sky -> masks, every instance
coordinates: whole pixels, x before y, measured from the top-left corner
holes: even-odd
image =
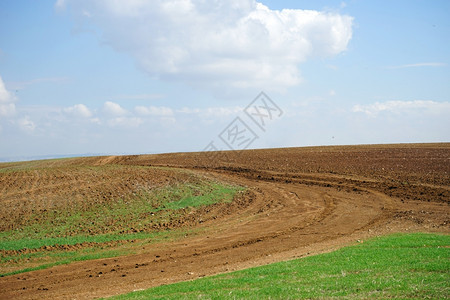
[[[93,154],[132,154],[330,145],[432,142],[450,142],[450,1],[380,0],[317,1],[253,0],[56,0],[1,0],[0,5],[0,161]]]

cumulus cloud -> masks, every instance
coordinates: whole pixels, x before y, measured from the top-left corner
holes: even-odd
[[[14,115],[15,111],[15,97],[7,90],[1,77],[0,78],[0,116],[6,117]]]
[[[93,115],[91,111],[83,104],[78,104],[73,106],[65,108],[63,110],[64,113],[80,118],[89,118]]]
[[[364,113],[368,115],[376,115],[381,112],[386,112],[399,113],[411,111],[417,111],[433,113],[440,114],[450,114],[450,102],[439,102],[428,100],[415,100],[413,101],[395,101],[377,102],[373,104],[365,105],[355,105],[352,109],[353,112],[360,112]]]
[[[335,13],[293,9],[274,10],[254,0],[228,0],[216,1],[194,0],[117,1],[97,0],[58,0],[54,5],[59,9],[66,7],[84,24],[92,24],[98,28],[102,34],[102,42],[107,43],[117,50],[132,55],[142,69],[154,77],[169,80],[183,81],[196,86],[212,88],[224,87],[281,89],[298,84],[301,80],[299,64],[311,57],[326,57],[335,55],[345,51],[352,36],[352,17]]]
[[[103,110],[106,114],[113,116],[123,116],[128,114],[128,111],[123,108],[118,104],[113,102],[108,101],[104,103]]]

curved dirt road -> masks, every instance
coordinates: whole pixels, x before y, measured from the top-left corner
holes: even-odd
[[[266,152],[274,157],[274,162],[263,167],[241,168],[246,157],[233,159],[227,158],[226,163],[199,167],[195,155],[174,158],[170,156],[128,157],[107,158],[108,163],[174,166],[188,168],[202,175],[247,186],[250,194],[227,213],[201,224],[202,234],[167,243],[148,245],[137,255],[81,262],[0,278],[1,299],[64,298],[92,298],[109,296],[159,285],[211,275],[332,250],[372,236],[398,231],[433,231],[449,233],[449,194],[448,175],[450,147],[435,147],[441,155],[440,160],[424,169],[424,174],[430,174],[429,169],[437,170],[434,164],[444,164],[444,171],[434,172],[432,177],[419,182],[421,173],[411,172],[414,162],[404,175],[395,174],[397,185],[386,179],[386,173],[371,171],[373,165],[365,166],[361,172],[355,168],[345,172],[336,167],[334,172],[306,172],[295,167],[281,169],[275,159],[279,154]],[[407,188],[403,188],[405,177],[409,180]],[[423,194],[415,198],[418,190]],[[396,159],[405,165],[404,159]]]

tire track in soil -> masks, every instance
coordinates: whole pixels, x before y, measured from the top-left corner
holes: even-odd
[[[252,170],[239,167],[240,163],[216,167],[200,167],[181,154],[187,160],[182,163],[169,163],[175,156],[147,156],[108,157],[97,160],[90,158],[89,163],[170,166],[193,170],[197,173],[223,181],[247,186],[254,197],[242,210],[235,209],[224,214],[219,218],[209,220],[197,227],[204,231],[201,235],[186,237],[177,241],[148,245],[138,254],[129,256],[80,262],[27,273],[0,278],[0,298],[33,299],[54,297],[60,299],[82,299],[108,296],[170,283],[212,275],[333,250],[361,239],[392,232],[416,230],[449,233],[448,185],[435,184],[428,170],[438,170],[436,183],[449,181],[442,164],[435,165],[436,160],[422,168],[428,189],[421,189],[423,196],[415,197],[414,191],[402,186],[397,194],[390,193],[392,182],[387,182],[375,173],[369,177],[373,168],[358,169],[361,174],[331,174],[296,172],[280,172],[274,163]],[[423,148],[435,147],[445,163],[448,158],[448,146],[430,145]],[[277,150],[256,153],[265,157],[278,157]],[[369,158],[364,147],[355,148]],[[393,146],[382,146],[389,150]],[[411,168],[417,168],[415,161]]]
[[[343,236],[348,236],[367,227],[373,227],[386,218],[382,208],[392,204],[388,197],[368,191],[362,195],[337,190],[330,187],[325,190],[321,187],[265,181],[257,181],[229,175],[219,174],[229,181],[233,179],[250,187],[255,191],[256,199],[252,205],[242,212],[235,213],[221,224],[215,224],[214,229],[199,237],[188,238],[178,242],[148,246],[144,254],[92,261],[81,262],[49,269],[11,276],[0,279],[0,286],[5,297],[29,299],[45,297],[70,298],[85,298],[100,297],[197,277],[239,269],[241,265],[255,266],[266,262],[268,257],[306,247],[312,244],[335,240]],[[295,256],[306,255],[300,249]]]

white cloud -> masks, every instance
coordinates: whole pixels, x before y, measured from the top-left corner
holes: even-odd
[[[161,107],[151,106],[147,107],[143,106],[136,106],[135,109],[136,113],[143,116],[157,116],[168,117],[173,116],[173,111],[171,108],[165,107]]]
[[[16,121],[16,122],[20,129],[28,133],[33,133],[36,127],[35,123],[31,120],[29,116],[24,116]]]
[[[395,101],[377,102],[373,104],[365,105],[355,105],[352,109],[353,112],[360,112],[364,113],[368,115],[376,115],[381,112],[386,112],[401,113],[411,111],[416,111],[433,113],[438,114],[446,114],[450,115],[450,102],[439,102],[428,100],[416,100],[412,101]]]
[[[203,118],[207,118],[226,117],[233,116],[243,112],[244,108],[245,107],[241,107],[238,106],[234,107],[220,107],[198,108],[189,108],[185,107],[176,111],[179,113],[191,115],[198,115]]]
[[[15,111],[15,97],[7,90],[1,77],[0,78],[0,116],[2,116],[6,117],[14,115]]]
[[[0,103],[0,116],[10,116],[14,114],[15,112],[15,104],[13,103],[9,103],[3,104],[5,103]]]
[[[396,66],[391,66],[385,68],[389,69],[399,69],[406,68],[425,67],[443,67],[447,66],[447,64],[438,62],[431,62],[427,63],[422,63],[408,64]]]
[[[103,110],[106,114],[113,116],[123,116],[128,114],[128,111],[123,108],[118,104],[113,102],[108,101],[104,103]]]
[[[64,112],[70,115],[81,118],[89,118],[93,115],[91,111],[83,104],[77,104],[71,107],[64,108],[63,111]]]
[[[352,36],[352,17],[338,14],[308,10],[291,9],[273,10],[254,0],[228,0],[216,1],[194,0],[116,1],[94,0],[57,0],[55,7],[70,7],[80,19],[90,22],[99,27],[103,35],[102,40],[119,51],[131,54],[141,68],[153,76],[168,80],[176,80],[186,82],[192,85],[211,88],[236,87],[244,88],[255,87],[266,90],[281,89],[298,84],[301,80],[298,65],[311,57],[317,56],[322,57],[332,56],[344,52]]]
[[[112,127],[132,128],[135,128],[140,126],[143,122],[144,121],[140,118],[136,117],[118,117],[108,120],[107,124]]]

